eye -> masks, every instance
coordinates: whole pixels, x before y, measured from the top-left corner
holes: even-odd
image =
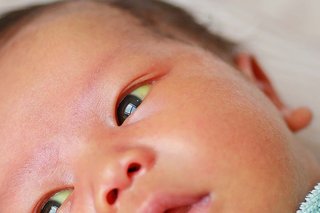
[[[63,204],[72,192],[71,188],[66,190],[63,190],[58,192],[49,198],[43,205],[40,211],[40,213],[54,213],[58,212],[59,207]]]
[[[129,94],[124,97],[121,101],[117,108],[117,122],[120,127],[124,121],[135,111],[142,102],[149,92],[151,87],[149,84],[147,84],[142,86],[141,86],[136,89]]]

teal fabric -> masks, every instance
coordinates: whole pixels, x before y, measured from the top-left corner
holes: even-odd
[[[312,191],[306,196],[305,201],[300,205],[300,209],[296,212],[299,213],[320,213],[320,183],[318,183]]]

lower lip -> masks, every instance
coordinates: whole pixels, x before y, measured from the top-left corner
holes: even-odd
[[[169,210],[165,211],[165,213],[207,213],[209,212],[209,208],[211,204],[211,200],[209,196],[205,196],[197,202],[191,205],[184,206]]]
[[[209,212],[209,208],[211,203],[211,200],[209,196],[206,196],[203,198],[198,202],[192,205],[189,211],[187,212],[190,213],[204,213]]]

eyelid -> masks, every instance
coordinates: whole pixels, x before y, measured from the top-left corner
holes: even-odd
[[[138,98],[139,101],[134,104],[136,106],[134,111],[138,108],[140,108],[140,106],[144,101],[147,96],[148,96],[152,89],[152,85],[154,82],[150,83],[142,83],[137,85],[131,89],[123,95],[123,98],[119,99],[118,103],[115,109],[115,117],[118,126],[124,126],[132,116],[135,112],[130,112],[130,115],[122,116],[122,115],[127,109],[128,105],[125,104],[129,97],[134,97]],[[137,105],[135,104],[140,103]],[[136,101],[138,100],[133,100]]]
[[[133,91],[139,87],[145,85],[143,84],[148,84],[152,86],[155,83],[164,77],[168,72],[169,71],[154,71],[157,73],[149,73],[141,75],[137,77],[128,83],[120,92],[118,96],[118,99],[116,103],[116,108],[125,96],[129,94]]]
[[[128,87],[124,90],[123,91],[120,95],[118,99],[116,107],[118,107],[121,101],[128,95],[140,87],[146,85],[150,85],[152,88],[152,86],[155,82],[157,80],[151,79],[150,80],[146,80],[139,83],[137,83],[132,86]]]
[[[137,117],[133,115],[137,113],[138,112],[134,112],[129,115],[131,116],[126,116],[126,118],[123,118],[120,114],[124,113],[123,112],[123,111],[119,114],[118,115],[118,110],[120,106],[121,106],[121,110],[125,110],[124,109],[122,103],[126,97],[130,94],[140,98],[141,100],[140,104],[139,103],[139,108],[141,108],[141,105],[144,105],[145,99],[151,94],[155,84],[157,84],[160,80],[164,78],[166,73],[164,74],[155,76],[152,78],[147,79],[143,81],[133,81],[136,82],[140,82],[135,84],[135,85],[131,87],[126,87],[131,89],[124,90],[126,91],[120,96],[114,109],[114,118],[116,123],[118,127],[123,126],[125,126],[133,122]],[[139,94],[135,94],[139,88],[143,87],[147,86],[146,90]],[[120,117],[122,117],[120,120],[120,123],[119,120]],[[142,98],[138,96],[140,96],[141,94]],[[141,111],[139,110],[137,109],[137,111]]]
[[[46,202],[47,202],[58,193],[64,191],[71,190],[71,191],[67,198],[64,202],[67,202],[72,194],[74,190],[74,188],[72,187],[67,187],[65,188],[61,188],[57,190],[54,190],[46,194],[40,199],[39,200],[33,209],[35,209],[31,212],[36,213],[40,213],[42,208],[43,208]]]
[[[144,85],[150,85],[150,89],[147,95],[145,96],[148,96],[152,89],[154,84],[155,84],[169,73],[169,70],[165,69],[163,70],[155,70],[155,71],[144,74],[137,77],[133,80],[128,83],[118,94],[117,99],[114,106],[113,105],[114,112],[113,117],[115,126],[119,127],[119,126],[124,126],[128,121],[132,119],[130,115],[121,125],[119,125],[117,118],[117,111],[120,104],[124,99],[124,98],[138,88]]]

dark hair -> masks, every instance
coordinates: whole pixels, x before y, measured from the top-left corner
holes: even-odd
[[[196,22],[192,16],[184,10],[176,6],[157,0],[87,0],[107,4],[111,6],[128,12],[132,15],[138,18],[145,27],[163,36],[179,40],[176,35],[176,32],[196,42],[199,46],[212,52],[226,61],[230,62],[236,45],[222,37],[209,31],[206,27]],[[0,40],[4,40],[8,39],[22,28],[23,26],[31,21],[39,15],[43,11],[52,7],[52,6],[62,4],[71,1],[62,1],[58,2],[33,6],[13,11],[3,15],[0,19]]]

